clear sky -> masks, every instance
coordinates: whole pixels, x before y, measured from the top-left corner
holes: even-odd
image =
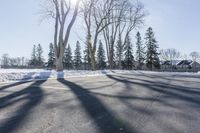
[[[141,30],[143,36],[145,30],[150,26],[154,29],[160,48],[174,48],[178,49],[182,53],[187,54],[193,51],[200,52],[200,0],[142,0],[145,5],[146,10],[148,10],[149,14],[146,18],[145,26]],[[8,53],[12,57],[17,57],[24,56],[29,58],[31,54],[32,46],[35,44],[41,43],[43,47],[44,51],[44,56],[47,57],[49,43],[53,41],[53,22],[45,21],[40,25],[40,17],[38,13],[41,8],[39,0],[2,0],[0,6],[0,56],[4,53]],[[76,27],[73,29],[70,41],[73,45],[78,38],[77,35],[84,37],[85,35],[80,34],[80,27]]]

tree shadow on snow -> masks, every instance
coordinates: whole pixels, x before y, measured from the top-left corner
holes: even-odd
[[[31,84],[30,86],[26,87],[23,89],[12,93],[2,97],[0,97],[0,110],[2,109],[7,110],[11,105],[15,105],[23,103],[21,106],[14,111],[12,112],[11,117],[9,115],[9,118],[3,119],[0,122],[0,132],[4,133],[8,133],[16,131],[14,130],[21,126],[26,119],[26,118],[30,113],[30,111],[34,109],[37,105],[41,103],[44,95],[41,87],[40,86],[47,80],[39,80],[41,81],[36,81]],[[25,82],[20,82],[22,83],[15,83],[11,85],[5,86],[4,89],[7,88],[12,87],[23,84]],[[46,76],[48,76],[47,74]],[[49,75],[50,77],[50,74]]]
[[[99,132],[106,133],[112,133],[110,132],[117,133],[122,133],[120,132],[127,133],[136,132],[135,129],[131,128],[131,126],[127,123],[121,120],[111,112],[110,112],[104,104],[96,97],[90,93],[90,91],[72,82],[68,81],[67,81],[64,79],[58,79],[59,82],[65,85],[71,89],[72,91],[77,97],[83,106],[83,107],[88,115],[93,119],[98,128]]]

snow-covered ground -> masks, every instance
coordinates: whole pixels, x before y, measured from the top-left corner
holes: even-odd
[[[56,79],[60,78],[77,77],[82,77],[93,76],[97,76],[109,74],[118,73],[133,73],[138,74],[136,73],[152,74],[156,74],[160,73],[164,74],[183,75],[200,75],[200,72],[196,73],[184,73],[166,72],[160,72],[142,71],[137,71],[131,70],[133,71],[123,70],[110,70],[94,71],[76,70],[66,70],[63,72],[57,72],[54,70],[35,69],[0,69],[0,82],[20,81],[26,81],[37,80]]]

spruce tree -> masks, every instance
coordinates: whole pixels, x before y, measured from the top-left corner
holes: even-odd
[[[105,69],[106,67],[106,62],[105,51],[103,47],[103,45],[101,41],[99,41],[99,46],[97,52],[97,64],[99,69]]]
[[[126,69],[131,70],[133,68],[134,64],[134,59],[132,45],[131,43],[130,36],[128,36],[125,44],[125,53],[124,66]]]
[[[84,63],[84,68],[87,70],[91,69],[91,61],[89,49],[87,44],[84,51],[83,50],[84,55],[84,59],[83,57]]]
[[[77,41],[76,46],[76,48],[74,54],[74,66],[76,70],[77,68],[77,70],[81,68],[82,63],[81,56],[81,49],[79,41]]]
[[[68,69],[73,69],[73,62],[71,48],[69,44],[68,46],[65,50],[63,62],[65,68]]]
[[[116,59],[117,65],[119,69],[122,69],[122,63],[123,55],[123,51],[122,42],[120,38],[121,38],[119,34],[119,38],[117,42],[116,51]]]
[[[136,49],[137,47],[136,54],[136,59],[138,63],[138,66],[137,66],[140,70],[143,65],[145,60],[145,46],[143,46],[143,45],[140,33],[138,32],[136,36]]]
[[[37,64],[36,50],[36,45],[33,45],[32,54],[31,55],[31,59],[29,64],[32,66],[36,66]]]
[[[55,56],[54,47],[52,43],[50,43],[49,48],[48,60],[47,65],[48,68],[54,68],[55,66]]]
[[[42,55],[43,54],[43,50],[41,45],[39,44],[38,43],[37,50],[37,55],[36,53],[37,61],[37,66],[41,67],[41,65],[42,67],[44,63],[44,59]]]
[[[147,67],[151,69],[152,71],[153,69],[154,68],[158,68],[156,69],[160,68],[160,64],[159,57],[158,58],[159,53],[157,52],[158,46],[157,41],[156,41],[154,33],[151,27],[149,28],[148,28],[145,39],[146,39],[146,45],[147,49],[146,56],[146,63]]]

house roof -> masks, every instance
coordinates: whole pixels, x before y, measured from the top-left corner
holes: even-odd
[[[182,60],[175,60],[169,61],[170,60],[166,61],[161,61],[161,65],[172,65],[170,64],[175,65],[176,65]]]
[[[183,60],[181,61],[177,64],[178,66],[183,65],[190,65],[194,62],[191,60]]]

